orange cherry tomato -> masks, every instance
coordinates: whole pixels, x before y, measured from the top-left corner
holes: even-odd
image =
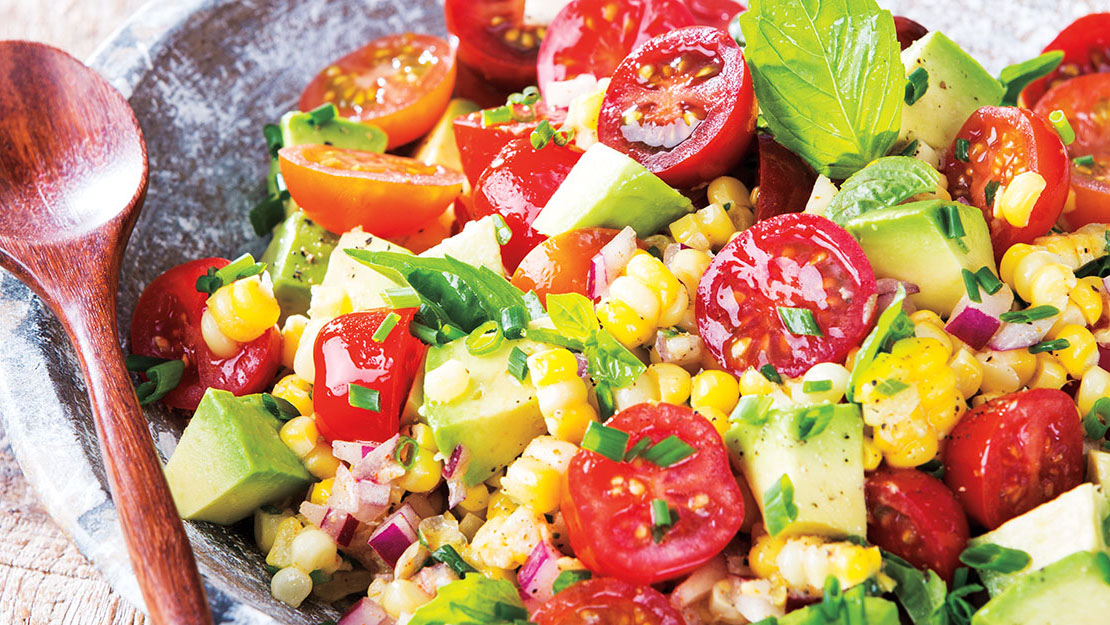
[[[425,35],[406,33],[381,38],[334,62],[318,74],[305,89],[298,104],[301,111],[308,111],[327,102],[333,102],[342,116],[374,124],[387,133],[389,149],[411,142],[429,131],[445,110],[455,84],[456,70],[454,47],[441,38]]]
[[[528,253],[518,266],[512,277],[512,284],[525,292],[534,290],[545,305],[547,294],[574,293],[586,295],[588,273],[592,258],[618,234],[618,230],[602,228],[584,228],[566,232],[547,239]]]
[[[310,218],[332,232],[343,233],[359,225],[369,232],[385,237],[409,234],[426,226],[444,211],[461,192],[465,178],[461,173],[436,165],[427,165],[414,159],[322,145],[301,145],[282,148],[279,154],[281,172],[291,196]]]

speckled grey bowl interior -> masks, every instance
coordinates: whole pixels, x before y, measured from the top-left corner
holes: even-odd
[[[125,258],[120,289],[120,323],[126,330],[132,308],[143,286],[160,272],[183,261],[209,255],[233,256],[243,251],[260,252],[266,242],[254,237],[245,214],[261,196],[266,160],[260,129],[292,106],[302,87],[327,61],[384,34],[406,30],[444,31],[439,0],[187,0],[150,3],[99,49],[89,62],[128,97],[144,130],[150,156],[150,190]],[[0,273],[0,411],[16,455],[45,507],[120,593],[137,605],[142,605],[104,479],[85,391],[75,358],[60,327],[45,307],[11,276]],[[993,70],[1035,54],[1061,27],[1085,12],[1110,9],[1110,0],[886,0],[881,4],[949,34]],[[262,555],[254,548],[249,529],[186,523],[219,623],[317,623],[337,616],[335,609],[311,603],[297,612],[271,599]],[[183,427],[183,416],[155,406],[146,412],[162,457],[169,456]]]

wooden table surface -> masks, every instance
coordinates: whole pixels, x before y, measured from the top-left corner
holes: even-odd
[[[142,614],[112,591],[96,569],[77,550],[39,505],[16,463],[4,432],[0,426],[0,625],[141,625],[146,621]],[[0,39],[26,39],[40,41],[62,48],[80,59],[86,58],[100,41],[113,32],[144,0],[0,0]]]

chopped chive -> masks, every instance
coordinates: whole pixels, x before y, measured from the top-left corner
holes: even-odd
[[[332,103],[328,102],[319,106],[308,112],[309,118],[309,123],[315,126],[321,126],[333,120],[339,115],[336,106]]]
[[[769,381],[776,384],[782,384],[782,379],[776,368],[772,364],[767,364],[760,367],[759,372]]]
[[[486,109],[481,111],[481,123],[483,128],[504,124],[512,122],[514,118],[512,108],[508,106],[502,106],[491,109]]]
[[[514,346],[509,355],[507,368],[509,373],[516,379],[522,382],[527,378],[528,374],[527,355],[518,347]]]
[[[907,82],[905,87],[904,100],[907,105],[913,105],[926,93],[929,86],[929,78],[927,70],[922,67],[917,67],[907,78]]]
[[[464,577],[468,573],[478,572],[474,568],[464,561],[455,549],[449,544],[445,544],[431,552],[431,557],[436,560],[445,564],[455,572],[460,577]]]
[[[976,277],[979,284],[987,293],[992,295],[998,292],[1004,285],[994,274],[989,267],[985,266],[975,272]]]
[[[893,396],[906,389],[910,386],[898,379],[890,378],[882,381],[875,386],[876,391],[885,397]]]
[[[1066,349],[1070,347],[1070,342],[1066,339],[1061,338],[1056,340],[1044,341],[1031,346],[1028,349],[1029,353],[1034,354],[1044,352],[1060,350]]]
[[[553,136],[553,140],[556,146],[563,147],[573,140],[576,135],[576,130],[572,128],[570,129],[556,131]]]
[[[976,275],[966,268],[962,270],[962,275],[967,295],[970,301],[977,303],[982,301],[979,289],[979,284]]]
[[[449,342],[455,340],[468,336],[463,330],[451,324],[445,324],[440,328],[439,333],[445,340],[445,342]]]
[[[805,381],[803,384],[802,389],[804,393],[819,393],[828,391],[832,389],[832,380],[814,380],[812,381]]]
[[[395,461],[407,471],[411,470],[415,464],[419,447],[417,441],[411,437],[402,435],[400,436],[393,455]]]
[[[251,254],[246,253],[231,261],[225,266],[217,270],[215,274],[220,280],[222,285],[229,284],[242,277],[247,277],[247,274],[252,271],[257,263]]]
[[[400,316],[393,312],[390,312],[383,320],[372,336],[372,340],[379,343],[384,342],[388,337],[400,319]]]
[[[583,436],[581,447],[599,454],[615,462],[622,462],[629,438],[628,434],[620,430],[603,425],[599,422],[591,421],[588,426]]]
[[[1084,417],[1082,424],[1087,437],[1095,441],[1102,440],[1110,429],[1110,398],[1102,397],[1097,400],[1092,407]]]
[[[729,422],[742,421],[759,427],[768,421],[769,413],[773,401],[771,397],[763,395],[749,395],[741,397],[736,406],[729,417]]]
[[[909,157],[911,157],[916,153],[919,146],[919,142],[917,139],[913,139],[898,155]]]
[[[353,383],[348,383],[348,401],[350,406],[376,412],[380,412],[380,392],[376,389],[370,388]]]
[[[283,201],[290,198],[287,186],[284,180],[284,176],[279,172],[274,177],[274,182],[275,190]]]
[[[544,148],[551,140],[554,136],[555,132],[550,123],[546,120],[540,122],[536,129],[531,133],[530,138],[531,143],[534,149],[539,150]]]
[[[946,239],[958,239],[964,237],[966,233],[964,229],[959,210],[959,205],[956,203],[949,203],[942,206],[940,212],[943,230],[943,233]]]
[[[144,372],[153,367],[170,361],[171,359],[131,354],[126,356],[125,361],[125,366],[129,371],[136,372]]]
[[[167,394],[178,386],[186,366],[182,360],[169,360],[163,363],[151,367],[144,372],[149,381],[140,383],[135,389],[140,405],[147,405],[163,398]]]
[[[643,436],[630,448],[624,456],[624,462],[630,462],[641,455],[651,444],[651,440],[648,436]]]
[[[1060,312],[1056,307],[1048,305],[1043,305],[1018,311],[1008,311],[1000,315],[1000,320],[1009,323],[1028,323],[1052,317],[1056,315]]]
[[[496,602],[494,605],[494,615],[498,622],[512,622],[525,621],[528,617],[528,613],[526,609],[521,606],[511,604],[504,602]]]
[[[987,207],[993,207],[994,201],[998,190],[1000,186],[1000,182],[995,180],[991,180],[984,186],[984,197]]]
[[[506,337],[510,339],[518,339],[523,337],[527,327],[527,312],[523,307],[516,305],[502,310],[500,324],[503,332]]]
[[[574,584],[580,581],[588,580],[592,578],[592,574],[589,570],[579,569],[574,569],[570,570],[565,570],[560,573],[553,582],[552,589],[553,594],[557,594]]]
[[[503,216],[498,214],[493,216],[493,220],[495,231],[497,241],[499,245],[505,245],[512,239],[513,233],[511,229],[507,224]]]
[[[440,344],[438,337],[438,331],[421,323],[415,322],[410,324],[410,333],[427,345],[436,345]]]
[[[486,321],[467,336],[465,343],[466,348],[471,355],[478,356],[486,355],[494,352],[499,349],[504,340],[504,336],[498,323],[494,321]]]
[[[797,437],[799,441],[805,441],[818,435],[826,429],[835,412],[833,404],[826,403],[807,407],[798,411],[795,422],[797,429]]]
[[[1072,159],[1075,166],[1080,167],[1088,168],[1092,168],[1096,165],[1094,155],[1086,155],[1084,156],[1076,157]]]
[[[959,556],[959,561],[972,568],[1003,573],[1014,573],[1027,567],[1032,560],[1029,554],[1023,551],[1004,547],[991,543],[983,543],[965,549]]]
[[[249,212],[248,217],[253,229],[257,236],[264,236],[270,233],[275,227],[281,223],[285,216],[282,198],[278,195],[268,197],[253,207]]]
[[[768,533],[773,536],[778,534],[797,518],[798,509],[793,500],[794,492],[794,487],[788,475],[784,473],[769,489],[763,493],[764,522]]]
[[[817,323],[812,312],[809,309],[778,306],[777,308],[778,314],[788,331],[795,335],[804,336],[813,336],[822,337],[823,333]]]
[[[954,145],[954,153],[957,160],[965,163],[969,161],[969,157],[970,141],[963,138],[956,138]]]
[[[538,102],[540,98],[539,89],[535,86],[528,86],[523,89],[522,92],[510,94],[507,100],[508,104],[516,105],[531,106]]]
[[[653,245],[648,249],[648,253],[659,260],[663,260],[663,253],[658,246]]]
[[[1062,110],[1056,109],[1051,112],[1048,118],[1065,146],[1072,144],[1075,140],[1076,136],[1074,131],[1068,119]]]
[[[266,263],[254,263],[236,274],[232,280],[232,282],[242,279],[251,277],[262,273],[266,267]]]
[[[418,308],[421,304],[421,299],[416,290],[411,287],[394,287],[382,291],[381,295],[385,302],[390,308],[395,309]]]
[[[671,435],[646,449],[641,456],[646,460],[664,468],[671,466],[694,454],[697,450],[675,435]]]
[[[277,124],[268,123],[263,126],[262,132],[266,142],[268,150],[272,158],[277,158],[278,152],[283,146],[283,140],[281,128]]]
[[[276,418],[284,422],[300,416],[299,410],[290,402],[284,399],[268,393],[263,393],[262,398],[263,406]]]
[[[656,544],[661,543],[667,531],[672,528],[676,521],[672,515],[672,511],[665,499],[657,498],[651,501],[650,507],[650,511],[653,528],[653,540]]]

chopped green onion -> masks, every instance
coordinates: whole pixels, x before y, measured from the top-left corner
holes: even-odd
[[[678,437],[673,434],[646,449],[642,455],[643,459],[664,468],[671,466],[694,454],[697,450]]]
[[[427,345],[438,345],[440,344],[438,331],[421,323],[415,322],[410,325],[410,333]]]
[[[776,368],[772,364],[767,364],[760,367],[759,372],[769,381],[776,384],[782,384],[782,379]]]
[[[1056,340],[1044,341],[1031,346],[1028,349],[1029,353],[1034,354],[1044,352],[1060,350],[1066,349],[1070,347],[1070,342],[1066,339],[1061,338]]]
[[[916,153],[919,146],[919,142],[917,139],[913,139],[898,155],[909,157],[911,157]]]
[[[555,132],[552,126],[547,120],[543,120],[531,134],[530,139],[533,148],[537,150],[543,149],[551,140],[554,136]]]
[[[957,160],[965,163],[969,161],[969,157],[970,141],[963,138],[956,138],[954,145],[954,154]]]
[[[979,289],[979,285],[976,274],[965,268],[962,272],[963,279],[967,295],[970,301],[978,303],[982,301]]]
[[[1062,110],[1056,109],[1050,113],[1048,119],[1055,129],[1065,146],[1072,144],[1075,141],[1076,135],[1066,116]]]
[[[531,290],[523,295],[526,311],[531,318],[537,319],[547,316],[547,314],[543,304],[534,290]]]
[[[503,332],[506,337],[510,339],[518,339],[523,337],[527,327],[527,311],[518,305],[502,310],[500,324]]]
[[[474,568],[464,561],[455,549],[449,544],[445,544],[431,552],[431,557],[436,560],[445,564],[455,572],[460,577],[464,577],[468,573],[478,572]]]
[[[281,514],[281,510],[274,506],[269,504],[261,506],[260,510],[265,513],[271,515],[277,515]]]
[[[336,106],[332,103],[328,102],[319,106],[308,112],[309,118],[309,123],[315,126],[321,126],[333,120],[339,115]]]
[[[313,585],[321,584],[329,582],[332,578],[332,576],[326,573],[321,570],[317,569],[312,571],[309,575]]]
[[[400,316],[393,312],[390,312],[383,320],[371,337],[374,342],[382,343],[387,339],[400,319]]]
[[[658,246],[653,245],[646,251],[651,255],[659,260],[663,260],[663,253]]]
[[[897,379],[891,378],[882,381],[875,386],[876,391],[882,395],[888,397],[893,396],[910,387],[909,385]]]
[[[274,175],[274,182],[275,190],[282,200],[290,199],[289,193],[283,176],[280,172]]]
[[[348,383],[348,401],[350,406],[376,412],[380,412],[380,391],[353,383]]]
[[[268,393],[263,393],[262,398],[263,406],[275,417],[281,421],[288,421],[301,415],[299,411],[291,402]]]
[[[1073,158],[1073,162],[1075,166],[1080,167],[1088,168],[1092,168],[1096,165],[1095,159],[1093,155],[1087,155]]]
[[[642,436],[625,454],[623,460],[626,462],[630,462],[641,455],[651,444],[651,439],[646,436]]]
[[[126,356],[125,361],[125,366],[129,371],[136,372],[144,372],[153,367],[174,360],[170,359],[141,355],[131,354]]]
[[[610,385],[606,382],[600,382],[595,387],[595,395],[598,401],[599,415],[603,420],[609,418],[616,412],[615,399]]]
[[[1042,305],[1018,311],[1008,311],[1000,315],[1000,320],[1009,323],[1030,323],[1055,316],[1060,312],[1056,307],[1049,305]]]
[[[795,335],[804,336],[813,336],[822,337],[823,333],[817,323],[812,312],[808,309],[778,306],[777,308],[778,314],[788,331]]]
[[[498,323],[494,321],[486,321],[468,335],[465,342],[466,348],[471,355],[478,356],[486,355],[497,351],[505,339]]]
[[[1027,567],[1032,560],[1029,554],[1023,551],[1004,547],[989,542],[966,548],[959,556],[959,561],[974,569],[991,571],[1005,574],[1017,572]]]
[[[278,152],[283,146],[283,138],[281,129],[277,124],[268,123],[263,126],[262,132],[266,142],[268,150],[272,158],[277,158]]]
[[[985,266],[975,272],[976,277],[979,284],[987,293],[992,295],[998,292],[1004,285],[994,274],[989,267]]]
[[[820,605],[820,610],[825,615],[825,620],[834,622],[838,620],[839,614],[845,602],[840,585],[839,580],[835,575],[828,575],[824,584],[822,601]]]
[[[509,123],[513,121],[514,117],[512,108],[508,106],[502,106],[491,109],[485,109],[481,111],[481,124],[483,128]]]
[[[261,274],[266,269],[266,263],[258,262],[238,272],[231,282]]]
[[[238,279],[255,275],[261,272],[260,263],[256,263],[252,255],[248,253],[245,253],[222,268],[218,269],[215,274],[220,280],[223,285],[229,284]]]
[[[797,414],[795,423],[797,427],[797,439],[803,442],[818,435],[825,430],[834,415],[835,411],[833,404],[826,403],[814,406],[810,406],[800,410]]]
[[[1110,398],[1102,397],[1095,402],[1090,411],[1085,415],[1082,423],[1087,437],[1093,440],[1100,440],[1105,437],[1108,430],[1110,430]]]
[[[163,398],[167,394],[178,386],[186,366],[182,360],[171,360],[151,367],[144,372],[149,381],[140,383],[135,389],[140,405],[147,405]]]
[[[444,324],[439,331],[440,336],[444,338],[445,342],[449,342],[455,340],[468,336],[463,330],[451,324]]]
[[[503,216],[497,214],[493,216],[493,222],[497,241],[499,245],[505,245],[512,239],[513,233],[511,229],[507,224]]]
[[[984,186],[984,198],[988,207],[993,207],[995,198],[1000,185],[999,181],[991,180]]]
[[[535,86],[528,86],[523,89],[522,92],[510,94],[507,100],[508,104],[516,105],[531,106],[538,102],[540,98],[539,89]]]
[[[742,421],[755,426],[760,426],[767,422],[769,416],[769,412],[773,401],[771,397],[763,395],[749,395],[741,397],[729,417],[729,421]]]
[[[672,528],[676,521],[672,516],[671,510],[666,500],[660,498],[656,498],[651,501],[650,507],[650,511],[652,523],[653,540],[656,544],[661,543],[667,531]]]
[[[964,229],[959,211],[959,205],[956,203],[949,203],[942,206],[940,214],[942,223],[943,233],[946,239],[958,239],[964,237],[966,233]]]
[[[589,570],[579,569],[573,569],[561,571],[554,581],[552,588],[553,594],[557,594],[574,584],[581,581],[587,580],[592,578],[592,574]]]
[[[408,436],[400,436],[393,455],[395,461],[399,464],[407,471],[411,470],[416,463],[419,446],[416,440]],[[409,449],[406,455],[406,449]]]
[[[421,304],[421,299],[416,290],[411,287],[394,287],[382,291],[381,295],[385,302],[390,308],[395,309],[418,308]]]
[[[518,347],[514,346],[509,355],[507,368],[509,373],[517,380],[523,382],[527,378],[528,374],[527,355]]]
[[[765,526],[769,534],[773,536],[778,534],[797,518],[798,509],[793,500],[794,492],[794,487],[788,475],[784,473],[763,495],[764,518]]]
[[[265,199],[251,209],[248,216],[253,229],[257,236],[265,236],[284,220],[285,214],[284,204],[279,194]]]
[[[603,425],[599,422],[591,421],[588,426],[583,436],[581,447],[599,454],[615,462],[622,462],[629,438],[628,434],[620,430]]]
[[[817,393],[829,391],[832,389],[832,380],[814,380],[812,381],[805,381],[803,384],[802,389],[804,393]]]
[[[572,128],[567,130],[560,130],[555,132],[553,138],[555,145],[561,147],[566,146],[569,142],[573,140],[576,134],[576,130]]]
[[[907,82],[905,87],[904,100],[907,105],[913,105],[926,93],[929,86],[929,78],[927,70],[922,67],[917,67],[907,78]]]
[[[494,605],[494,615],[498,622],[510,622],[525,621],[528,617],[528,613],[526,609],[521,606],[511,604],[504,602],[496,602]]]

